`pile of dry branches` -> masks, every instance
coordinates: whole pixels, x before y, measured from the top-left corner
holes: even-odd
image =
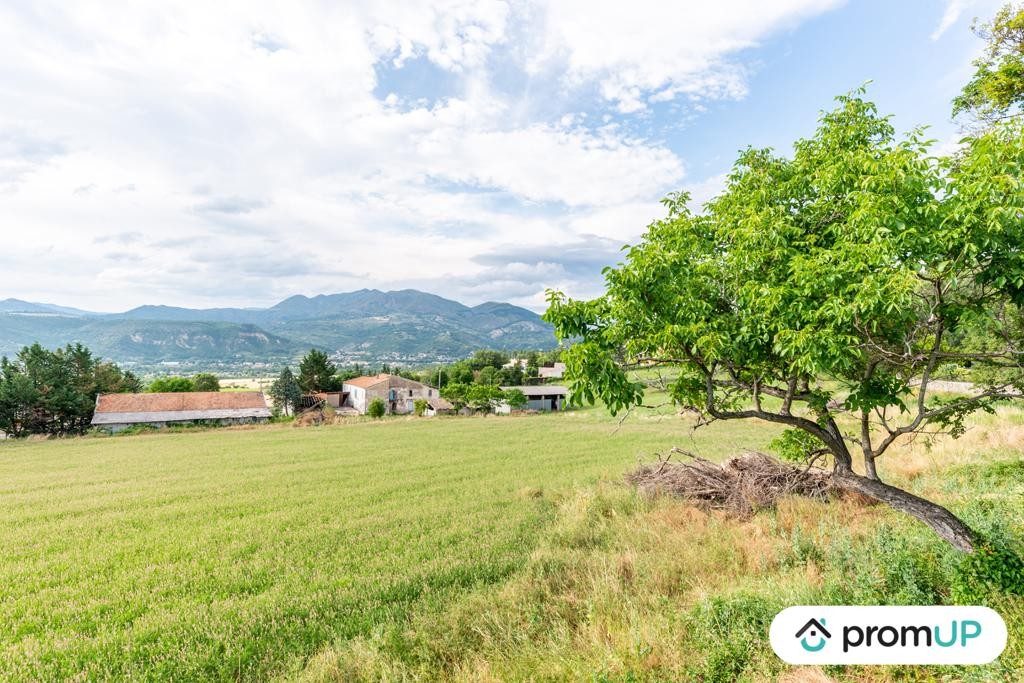
[[[824,501],[838,491],[828,472],[815,468],[797,468],[760,452],[749,452],[718,464],[679,449],[672,449],[666,457],[655,463],[642,465],[627,477],[628,481],[648,495],[668,494],[687,498],[709,508],[722,509],[741,517],[746,517],[756,511],[774,506],[778,499],[787,495],[798,495]],[[668,462],[673,455],[686,456],[687,462]]]

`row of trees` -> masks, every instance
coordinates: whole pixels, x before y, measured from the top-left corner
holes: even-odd
[[[783,454],[810,463],[828,462],[836,484],[880,501],[917,518],[958,549],[971,552],[980,539],[962,520],[940,505],[882,481],[881,459],[900,456],[891,445],[919,434],[962,433],[967,415],[1019,397],[1024,388],[1024,127],[1020,116],[1024,95],[1024,11],[1009,6],[979,32],[991,41],[973,79],[955,103],[955,114],[972,117],[978,126],[956,154],[938,158],[920,129],[901,137],[860,90],[839,98],[835,109],[823,114],[814,137],[797,142],[790,158],[766,148],[741,152],[722,193],[695,214],[685,192],[665,198],[666,216],[653,222],[640,243],[628,249],[623,263],[606,271],[607,293],[596,299],[582,302],[551,291],[546,316],[562,339],[580,339],[564,357],[574,402],[602,400],[614,413],[642,403],[645,387],[626,371],[632,366],[671,365],[679,371],[669,390],[675,403],[708,421],[758,419],[787,427],[778,444]],[[932,395],[931,383],[938,366],[950,363],[972,366],[973,392],[953,398]]]
[[[190,377],[172,376],[156,378],[147,386],[146,391],[150,393],[171,392],[215,392],[220,391],[220,383],[216,375],[209,373],[199,373]]]
[[[501,404],[507,404],[513,409],[521,409],[527,405],[527,400],[524,394],[519,389],[502,390],[498,386],[485,384],[472,384],[452,383],[447,385],[440,390],[441,397],[451,403],[456,411],[461,410],[468,407],[475,412],[490,412],[494,410]]]
[[[84,433],[89,427],[94,413],[96,398],[99,393],[140,392],[143,385],[134,374],[93,356],[89,349],[78,343],[51,351],[35,344],[23,348],[14,359],[0,358],[0,430],[14,438],[33,434],[64,435]]]

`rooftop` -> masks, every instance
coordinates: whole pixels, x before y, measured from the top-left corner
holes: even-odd
[[[501,390],[518,390],[527,396],[539,396],[562,395],[566,396],[570,393],[567,387],[554,385],[535,385],[533,386],[502,386]]]
[[[267,408],[267,402],[262,392],[250,391],[246,392],[185,392],[101,394],[97,399],[96,414],[111,413],[164,412],[243,409],[250,408]]]

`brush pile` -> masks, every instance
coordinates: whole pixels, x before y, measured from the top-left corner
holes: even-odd
[[[740,517],[747,517],[759,510],[773,507],[780,498],[790,495],[798,495],[824,501],[839,492],[828,472],[817,468],[797,468],[760,452],[748,452],[718,464],[682,450],[672,449],[664,459],[652,464],[644,464],[627,476],[627,480],[646,495],[672,495],[686,498],[706,508],[720,509]],[[687,458],[687,462],[669,462],[673,454]]]

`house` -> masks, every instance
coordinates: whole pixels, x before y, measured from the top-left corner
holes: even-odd
[[[100,394],[96,400],[96,406],[91,425],[117,432],[135,424],[162,427],[174,424],[188,424],[214,422],[222,425],[267,422],[271,416],[264,394],[260,392],[169,392],[165,393],[117,394]]]
[[[427,399],[428,406],[424,414],[427,416],[434,416],[444,414],[450,414],[454,413],[454,406],[449,402],[442,398],[438,397],[436,398],[429,398]]]
[[[563,376],[566,368],[565,363],[559,362],[555,362],[553,363],[547,363],[543,366],[538,368],[538,376],[544,379],[561,379]]]
[[[518,368],[524,371],[526,370],[529,364],[529,360],[522,358],[512,358],[501,367],[507,369]]]
[[[360,414],[366,414],[370,404],[374,399],[379,398],[384,401],[387,413],[392,414],[413,414],[416,399],[426,400],[434,412],[441,412],[451,409],[451,405],[441,399],[438,390],[428,385],[399,376],[382,373],[374,376],[364,376],[346,380],[343,384],[342,393],[346,395],[344,405],[352,407]]]
[[[552,385],[538,385],[536,386],[502,386],[501,390],[519,390],[526,396],[527,400],[526,410],[545,411],[560,411],[564,409],[569,393],[567,387]],[[506,414],[511,413],[511,407],[506,403],[501,403],[495,409],[495,413]]]

